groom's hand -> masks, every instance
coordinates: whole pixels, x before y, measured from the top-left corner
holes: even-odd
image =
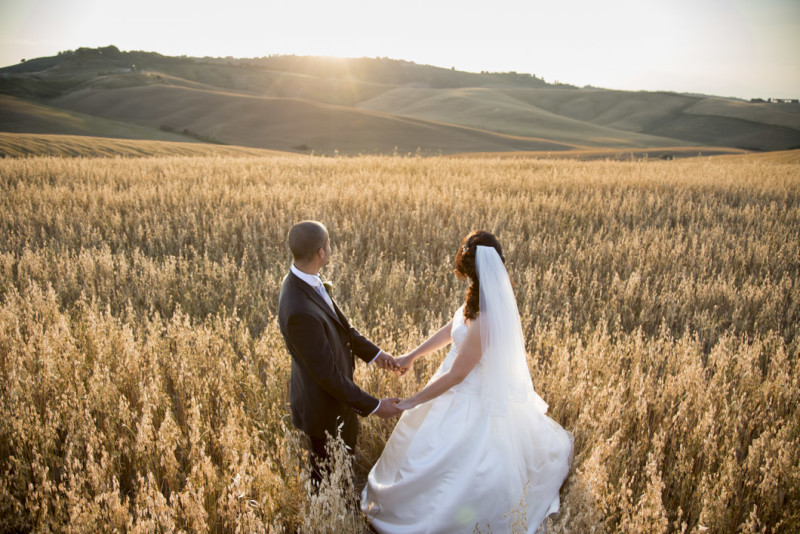
[[[403,410],[397,407],[397,403],[402,399],[396,398],[384,398],[380,400],[379,406],[374,413],[379,416],[383,418],[392,418],[397,416],[401,414]]]
[[[396,361],[394,357],[387,353],[382,350],[375,361],[379,368],[392,371],[399,374],[399,366]]]

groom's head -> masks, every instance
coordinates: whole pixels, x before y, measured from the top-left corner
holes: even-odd
[[[288,244],[296,264],[308,264],[317,260],[320,260],[320,267],[324,266],[330,258],[329,237],[327,230],[322,223],[315,221],[303,221],[294,225],[290,230],[288,237]]]

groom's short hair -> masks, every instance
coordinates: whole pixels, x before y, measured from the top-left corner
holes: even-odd
[[[294,225],[290,230],[288,236],[288,244],[295,261],[307,262],[312,259],[319,249],[323,248],[328,239],[328,231],[322,223],[315,221],[303,221]]]

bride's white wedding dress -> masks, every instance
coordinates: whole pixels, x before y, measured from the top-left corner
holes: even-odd
[[[486,382],[495,378],[486,374],[490,361],[483,357],[463,381],[441,395],[404,413],[386,444],[383,453],[371,471],[362,494],[362,509],[379,533],[414,533],[473,532],[476,526],[483,532],[503,533],[512,531],[514,523],[526,525],[525,532],[535,532],[545,516],[559,509],[559,489],[568,473],[573,443],[572,435],[545,414],[548,405],[531,388],[523,401],[516,397],[498,413],[487,400]],[[433,378],[450,369],[467,332],[462,306],[455,314],[451,330],[452,346]],[[530,384],[530,374],[525,366],[526,379]]]

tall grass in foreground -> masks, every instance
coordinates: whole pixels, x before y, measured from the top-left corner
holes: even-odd
[[[705,160],[634,163],[367,157],[350,159],[276,158],[29,159],[0,161],[0,531],[116,529],[130,531],[365,531],[353,496],[392,430],[393,421],[363,419],[353,485],[342,471],[318,498],[308,496],[302,439],[287,420],[288,358],[275,322],[278,287],[290,263],[283,239],[292,223],[305,218],[324,220],[333,237],[335,261],[326,274],[335,281],[334,295],[357,327],[391,353],[400,354],[450,319],[466,289],[452,274],[452,256],[461,237],[475,227],[494,231],[505,245],[525,330],[534,385],[550,405],[550,414],[577,436],[574,468],[562,491],[563,507],[550,526],[555,532],[792,532],[800,529],[800,377],[800,166]],[[414,376],[398,378],[359,364],[355,381],[371,394],[406,396],[423,385],[442,357],[435,355],[416,365]]]

